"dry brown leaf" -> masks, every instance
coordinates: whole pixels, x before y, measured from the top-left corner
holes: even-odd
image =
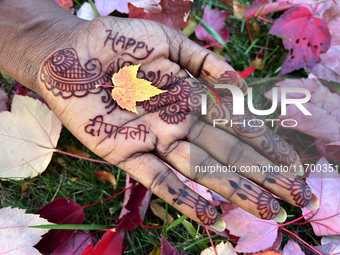
[[[154,249],[151,251],[149,255],[161,255],[161,249],[156,245],[154,245]]]
[[[151,201],[150,203],[150,207],[153,213],[158,217],[164,221],[165,221],[166,210],[160,205],[156,202],[155,201]],[[174,220],[174,219],[168,212],[167,219],[167,221],[170,225]]]
[[[83,151],[72,146],[67,145],[65,148],[68,153],[74,154],[79,156],[84,157],[90,158],[90,154],[86,153]]]
[[[95,171],[94,174],[100,179],[104,181],[111,182],[113,185],[114,187],[117,183],[116,182],[115,176],[112,174],[106,171],[102,170],[97,170],[99,171]]]

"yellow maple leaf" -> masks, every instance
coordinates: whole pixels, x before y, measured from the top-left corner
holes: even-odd
[[[137,72],[139,68],[140,64],[136,65],[126,66],[119,70],[119,72],[113,75],[112,80],[114,87],[112,91],[112,97],[117,103],[121,108],[131,111],[138,114],[136,107],[136,102],[141,102],[147,100],[156,95],[166,92],[166,90],[162,90],[152,86],[150,82],[146,80],[137,78]]]

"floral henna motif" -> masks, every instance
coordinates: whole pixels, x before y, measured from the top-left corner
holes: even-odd
[[[54,96],[60,96],[64,99],[68,99],[72,97],[82,98],[87,96],[90,94],[99,94],[103,91],[106,92],[106,96],[102,96],[102,102],[106,104],[106,108],[109,114],[111,112],[117,107],[110,95],[110,90],[101,87],[97,89],[95,85],[108,83],[114,71],[114,62],[110,64],[105,73],[102,72],[102,65],[98,58],[92,58],[85,63],[84,68],[81,65],[76,51],[72,48],[67,49],[59,50],[44,62],[41,70],[40,79],[44,83],[46,88],[53,93]]]
[[[159,117],[165,122],[169,124],[177,124],[183,121],[190,112],[189,106],[190,92],[190,84],[186,81],[179,77],[172,77],[171,75],[171,79],[167,82],[168,84],[163,88],[169,91],[156,96],[139,104],[148,112],[159,112]]]
[[[311,199],[312,197],[312,192],[310,188],[307,184],[306,182],[299,178],[295,178],[291,179],[283,176],[279,173],[269,173],[276,176],[273,178],[268,177],[266,180],[271,183],[275,184],[286,190],[290,191],[290,195],[291,195],[296,205],[301,207],[305,207]]]
[[[266,150],[267,150],[269,155],[273,155],[276,161],[283,165],[290,165],[295,163],[297,159],[297,155],[293,148],[276,134],[267,129],[263,136],[264,139],[261,143],[262,148]]]
[[[257,208],[262,219],[267,219],[267,220],[275,218],[277,214],[278,214],[280,210],[280,206],[277,200],[275,199],[270,195],[269,194],[262,191],[253,189],[250,185],[246,184],[240,185],[235,182],[231,180],[229,180],[229,181],[231,185],[235,190],[236,194],[243,200],[247,200],[252,202],[257,205]]]
[[[195,209],[196,215],[199,220],[205,225],[211,225],[215,223],[218,216],[218,214],[215,208],[208,202],[203,198],[199,196],[196,198],[192,196],[186,191],[180,188],[178,192],[173,189],[174,188],[168,187],[168,192],[173,195],[179,195],[175,198],[173,198],[173,200],[177,205],[185,204],[191,208]]]

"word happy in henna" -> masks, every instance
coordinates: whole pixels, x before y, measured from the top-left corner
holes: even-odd
[[[116,32],[114,36],[111,30],[107,30],[105,31],[109,33],[104,43],[104,48],[109,40],[110,41],[112,42],[111,46],[114,53],[115,53],[119,52],[117,50],[120,45],[122,50],[126,50],[131,47],[133,47],[133,52],[135,55],[137,50],[138,51],[137,53],[141,52],[141,50],[145,50],[146,55],[141,57],[137,57],[129,53],[123,53],[122,56],[126,55],[131,57],[136,60],[144,60],[149,57],[152,52],[153,52],[154,48],[148,49],[148,45],[145,42],[141,41],[136,41],[135,39],[131,38],[126,38],[126,36],[122,35],[119,36],[119,32]]]
[[[104,122],[104,119],[102,115],[99,115],[94,118],[89,120],[93,123],[86,125],[84,129],[86,133],[91,135],[94,136],[100,136],[100,134],[102,130],[102,126],[104,126],[103,129],[104,133],[107,134],[107,138],[111,138],[115,139],[120,135],[125,135],[125,141],[129,138],[145,142],[147,134],[151,132],[146,130],[146,126],[143,124],[139,124],[138,127],[126,126],[118,126]]]

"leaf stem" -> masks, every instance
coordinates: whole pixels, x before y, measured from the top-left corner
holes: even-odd
[[[281,229],[291,234],[301,241],[303,243],[309,248],[315,252],[320,255],[324,255],[321,253],[317,250],[302,239],[297,235],[294,233],[285,228],[282,227]]]
[[[113,165],[110,163],[105,161],[97,160],[85,157],[80,156],[70,153],[56,149],[54,149],[54,151],[59,153],[67,155],[72,157],[79,158],[85,160],[94,162],[99,163],[110,165]]]

